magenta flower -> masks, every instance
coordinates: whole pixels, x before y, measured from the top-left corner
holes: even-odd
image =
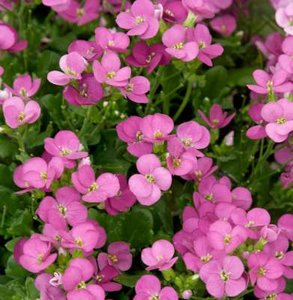
[[[212,261],[203,266],[200,271],[200,275],[201,279],[205,282],[207,290],[211,295],[217,299],[221,299],[225,296],[234,297],[242,293],[246,289],[247,285],[245,278],[242,276],[244,272],[244,268],[243,264],[239,258],[235,256],[228,256],[220,260],[216,261]]]
[[[245,227],[249,237],[253,239],[257,239],[258,237],[258,232],[256,232],[256,229],[260,229],[262,227],[270,224],[270,220],[271,220],[269,213],[264,209],[260,208],[255,208],[251,210],[246,213],[243,209],[239,208],[235,209],[232,213],[231,218],[234,224],[239,225]]]
[[[100,83],[105,83],[111,86],[123,87],[126,86],[131,75],[131,68],[127,67],[120,68],[121,64],[120,60],[117,54],[113,52],[110,52],[103,55],[101,62],[98,61],[94,61],[93,68],[94,75],[96,80]]]
[[[293,52],[292,46],[291,46],[293,42],[293,36],[289,36],[283,41],[282,45],[282,49],[284,54],[280,55],[278,59],[278,62],[282,69],[286,71],[288,74],[292,75],[293,73],[293,62],[292,58]]]
[[[99,9],[101,4],[97,1],[93,0],[85,0],[83,5],[79,2],[75,0],[71,0],[68,7],[64,10],[58,11],[58,14],[64,19],[69,22],[78,24],[80,26],[88,23],[98,18]]]
[[[60,12],[65,10],[69,7],[70,1],[71,0],[42,0],[42,3],[43,5],[51,7],[52,9],[58,12],[59,10]]]
[[[181,25],[177,24],[166,30],[163,35],[162,40],[163,43],[166,47],[166,52],[172,56],[183,61],[188,62],[194,60],[197,56],[199,52],[198,45],[195,40],[188,40],[187,31],[188,30]]]
[[[39,290],[41,299],[44,300],[66,300],[66,297],[63,290],[57,286],[52,285],[51,282],[52,278],[53,278],[51,274],[45,273],[40,273],[36,278],[34,283],[35,287]]]
[[[90,280],[94,273],[94,267],[90,261],[86,259],[82,258],[75,258],[70,261],[69,265],[65,271],[62,277],[62,281],[64,289],[68,292],[67,296],[67,300],[94,299],[98,299],[105,300],[105,295],[104,290],[99,286],[95,284],[87,284],[86,282]]]
[[[232,204],[233,204],[237,207],[241,208],[245,210],[249,209],[252,204],[253,201],[251,193],[247,188],[241,187],[237,187],[232,190]]]
[[[45,138],[44,145],[45,149],[48,153],[54,157],[61,157],[64,162],[65,166],[69,167],[73,160],[74,161],[88,156],[88,152],[81,151],[82,145],[79,140],[77,136],[72,132],[67,130],[61,130],[56,134],[54,138]]]
[[[143,205],[149,206],[157,202],[161,197],[161,191],[165,191],[169,189],[171,185],[172,181],[172,177],[169,171],[161,166],[161,162],[157,156],[153,154],[147,154],[140,157],[137,161],[136,165],[138,170],[140,174],[136,174],[130,177],[129,182],[129,188],[137,198],[138,201]]]
[[[187,152],[179,139],[175,137],[172,137],[168,142],[167,149],[168,149],[167,166],[171,174],[181,176],[185,175],[189,173],[194,169],[197,164],[197,160],[194,154],[188,151]]]
[[[136,76],[132,78],[128,81],[128,82],[125,87],[120,87],[119,89],[123,96],[126,97],[132,101],[136,103],[148,103],[149,99],[148,98],[145,94],[150,91],[150,83],[148,79],[146,77],[142,76]]]
[[[207,124],[212,128],[222,128],[226,126],[231,122],[234,117],[236,113],[234,113],[229,116],[227,116],[227,112],[223,112],[221,105],[217,104],[213,104],[211,108],[210,107],[209,118],[201,111],[199,110],[198,112],[201,117],[205,122]]]
[[[25,75],[21,75],[16,78],[13,83],[13,89],[7,86],[5,87],[14,95],[20,97],[26,100],[36,94],[40,87],[41,81],[40,79],[36,79],[32,80],[31,76],[26,74]]]
[[[165,240],[157,240],[152,246],[152,247],[142,249],[141,258],[144,264],[148,266],[146,269],[149,271],[157,269],[161,271],[170,269],[176,262],[178,258],[179,257],[173,257],[175,252],[174,247],[169,241]]]
[[[15,184],[19,187],[24,189],[23,192],[25,192],[31,189],[37,188],[38,189],[44,188],[48,189],[53,181],[60,178],[63,172],[64,168],[63,161],[59,158],[52,158],[48,163],[40,157],[35,157],[30,159],[23,164],[17,167],[14,173],[13,177]]]
[[[262,117],[261,112],[264,105],[265,104],[259,103],[251,106],[248,113],[251,118],[257,125],[253,126],[252,127],[248,129],[246,134],[248,138],[253,139],[261,139],[267,136],[264,125],[264,121],[265,122]]]
[[[199,0],[200,1],[188,0],[183,0],[183,5],[189,10],[193,12],[193,14],[197,16],[199,20],[201,20],[205,18],[213,18],[215,14],[215,7],[209,2],[211,1],[204,1],[206,2]]]
[[[247,239],[247,234],[245,228],[241,226],[235,226],[234,228],[226,221],[216,221],[209,227],[209,231],[207,235],[208,239],[210,243],[215,249],[219,250],[223,250],[227,253],[231,252]]]
[[[74,226],[67,234],[67,232],[63,232],[62,237],[63,238],[62,242],[62,246],[66,248],[75,249],[79,249],[85,252],[85,253],[89,253],[95,249],[97,245],[97,243],[99,239],[99,233],[96,227],[90,222],[85,222]]]
[[[52,248],[50,243],[42,240],[41,235],[36,234],[29,239],[24,242],[22,246],[22,252],[19,258],[19,262],[23,268],[28,270],[33,273],[38,273],[44,270],[52,264],[57,259],[57,254],[51,254],[51,250]]]
[[[188,269],[194,272],[198,273],[202,267],[204,265],[208,263],[213,260],[217,260],[225,257],[225,252],[223,251],[215,250],[211,245],[208,240],[205,236],[200,236],[194,240],[192,252],[188,252],[184,254],[183,259],[185,264],[187,268]]]
[[[207,203],[205,202],[217,203],[226,202],[231,203],[232,201],[232,195],[230,190],[226,185],[221,183],[216,180],[214,176],[208,176],[210,177],[203,178],[200,182],[198,188],[198,192],[194,192],[193,198],[194,200],[195,206],[198,207],[202,204]]]
[[[293,103],[285,98],[275,102],[267,103],[262,109],[261,114],[264,120],[269,123],[265,126],[265,130],[267,134],[273,141],[278,143],[287,140],[288,136],[293,130]]]
[[[293,87],[292,83],[288,82],[287,75],[287,73],[281,70],[277,71],[272,75],[268,74],[268,73],[262,70],[257,70],[253,72],[253,77],[257,84],[258,85],[247,85],[248,88],[254,92],[258,94],[263,94],[282,93],[290,92],[291,91]]]
[[[25,40],[19,40],[18,34],[16,30],[11,26],[1,21],[0,26],[0,50],[2,50],[12,52],[18,52],[24,50],[27,46],[27,41]]]
[[[155,9],[153,3],[149,0],[136,0],[132,5],[129,11],[119,13],[116,19],[116,22],[120,28],[126,29],[128,30],[127,34],[131,36],[138,36],[142,39],[149,39],[155,36],[159,29],[159,22],[155,16]]]
[[[143,118],[140,125],[141,131],[143,136],[146,141],[153,143],[161,141],[163,141],[169,138],[169,135],[172,131],[174,127],[174,124],[172,119],[168,116],[163,114],[157,113],[153,115],[148,115]]]
[[[158,43],[148,46],[145,41],[140,41],[135,44],[130,55],[126,57],[126,62],[130,65],[136,67],[140,67],[147,68],[148,74],[152,73],[155,68],[159,65],[165,65],[169,64],[170,60],[170,55],[164,50],[166,49],[163,44]]]
[[[276,21],[279,26],[283,28],[288,35],[293,35],[293,27],[292,23],[293,13],[293,5],[289,0],[288,4],[283,7],[278,8],[275,15]]]
[[[293,160],[293,145],[290,145],[286,146],[282,145],[282,148],[281,146],[279,150],[277,147],[275,154],[274,152],[274,157],[276,161],[280,164],[286,164],[292,160]]]
[[[135,286],[135,290],[136,294],[133,300],[140,300],[151,299],[166,300],[164,299],[173,300],[178,300],[178,295],[176,291],[171,287],[167,287],[161,288],[161,284],[159,279],[156,276],[152,275],[143,275],[137,282]]]
[[[201,149],[205,148],[209,145],[210,141],[210,134],[208,130],[208,129],[194,121],[191,121],[180,124],[177,128],[176,133],[178,138],[179,138],[186,149]]]
[[[52,71],[48,73],[47,77],[48,81],[56,85],[64,86],[65,85],[69,84],[71,80],[79,80],[81,79],[81,75],[85,69],[87,65],[87,61],[78,53],[76,52],[72,52],[68,54],[63,56],[62,56],[59,62],[60,69],[64,72],[56,71]]]
[[[141,130],[141,124],[143,119],[139,117],[135,116],[132,116],[127,119],[126,120],[121,122],[117,125],[116,129],[118,136],[120,139],[128,144],[127,151],[133,155],[139,157],[145,154],[151,153],[152,151],[152,144],[146,141],[145,140]]]
[[[109,50],[116,52],[126,52],[130,42],[129,38],[125,33],[112,31],[104,27],[99,27],[95,29],[95,38],[97,45],[103,49],[104,51]]]
[[[92,61],[96,58],[101,56],[103,51],[102,50],[94,41],[76,40],[74,40],[68,47],[68,53],[75,52],[77,52],[78,53],[88,61]]]
[[[32,100],[26,103],[20,98],[18,97],[12,97],[8,99],[3,103],[3,112],[6,124],[10,127],[14,129],[25,124],[31,124],[35,122],[39,119],[41,113],[41,109],[38,103],[37,102]]]
[[[183,23],[186,19],[188,15],[188,11],[181,1],[175,0],[171,0],[173,1],[167,1],[164,3],[163,4],[163,16],[162,16],[164,20],[170,23]]]
[[[196,42],[198,46],[199,52],[197,58],[203,63],[209,66],[213,66],[212,59],[213,59],[223,54],[223,47],[219,44],[211,44],[212,40],[212,36],[210,34],[209,30],[206,25],[201,24],[197,24],[193,31],[190,27],[187,32],[189,42]]]
[[[264,291],[272,291],[278,287],[278,280],[283,274],[283,268],[279,261],[274,257],[269,256],[262,252],[257,253],[253,253],[249,255],[248,260],[248,267],[250,268],[249,275],[252,284],[257,286]]]
[[[124,242],[113,242],[108,246],[107,253],[102,252],[98,256],[98,263],[101,268],[103,268],[108,265],[113,266],[118,270],[121,271],[126,271],[130,269],[132,264],[132,253],[131,255],[129,244],[128,244]]]
[[[66,226],[67,223],[72,226],[85,222],[87,219],[87,208],[80,203],[81,196],[76,190],[70,187],[62,187],[56,191],[56,200],[50,196],[45,197],[41,202],[36,212],[44,223],[49,223],[58,228],[62,224],[61,226]]]
[[[237,25],[235,17],[232,15],[227,14],[227,15],[218,16],[211,21],[210,24],[213,30],[226,37],[230,36],[235,30]]]
[[[63,95],[66,100],[72,105],[80,106],[83,105],[93,105],[95,104],[102,99],[104,94],[102,86],[95,80],[94,76],[90,74],[87,74],[82,76],[81,80],[78,81],[78,86],[77,88],[70,85],[66,87],[63,91]]]
[[[71,179],[74,186],[82,195],[82,200],[89,202],[97,203],[106,201],[109,198],[116,196],[119,190],[119,182],[118,178],[114,175],[110,173],[104,173],[97,178],[96,179],[94,171],[91,166],[87,165],[84,165],[77,171],[73,173]]]
[[[134,195],[130,190],[128,186],[127,180],[125,176],[121,174],[117,174],[119,175],[116,175],[119,181],[120,190],[118,192],[115,196],[107,199],[105,203],[105,209],[109,215],[115,215],[122,212],[127,211],[134,205],[136,201],[136,197]]]

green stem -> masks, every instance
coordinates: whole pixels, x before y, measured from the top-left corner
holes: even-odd
[[[174,122],[178,119],[184,110],[190,99],[191,94],[193,85],[193,82],[189,80],[188,83],[185,95],[181,104],[179,108],[173,118]]]

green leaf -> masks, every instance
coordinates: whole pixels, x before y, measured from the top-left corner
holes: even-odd
[[[115,278],[115,281],[123,285],[128,287],[133,288],[138,280],[141,276],[147,274],[147,272],[142,272],[139,274],[131,275],[124,273]]]
[[[29,272],[24,269],[18,264],[15,261],[13,257],[14,256],[10,256],[10,257],[8,260],[7,265],[5,271],[7,276],[8,276],[15,279],[22,278],[26,278],[29,274]]]

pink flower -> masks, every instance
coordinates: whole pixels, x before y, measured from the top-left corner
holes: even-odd
[[[84,222],[74,226],[67,234],[67,232],[63,232],[62,237],[63,238],[62,242],[62,246],[66,248],[75,249],[80,249],[86,253],[90,253],[92,251],[96,248],[97,248],[97,243],[99,239],[99,232],[97,227],[90,222]]]
[[[283,41],[282,45],[282,49],[284,53],[285,54],[280,55],[278,59],[278,62],[282,69],[286,71],[288,74],[292,75],[293,73],[293,62],[292,58],[293,52],[292,46],[293,40],[293,36],[289,36]]]
[[[101,62],[98,61],[94,61],[93,68],[94,75],[96,80],[100,83],[105,83],[111,86],[123,87],[126,86],[131,75],[131,68],[127,67],[120,68],[121,64],[120,60],[117,54],[112,52],[110,52],[103,55]]]
[[[234,113],[229,116],[227,116],[227,112],[223,112],[221,105],[217,104],[213,104],[211,108],[210,109],[209,118],[201,111],[199,110],[198,112],[202,119],[212,128],[222,128],[226,126],[231,122],[234,117],[236,113]]]
[[[92,264],[89,260],[82,258],[76,258],[71,260],[69,265],[65,271],[62,278],[63,285],[64,289],[68,292],[67,296],[67,300],[73,300],[88,299],[86,300],[94,299],[98,299],[105,300],[105,295],[104,290],[99,286],[95,284],[87,284],[86,282],[90,280],[94,273],[94,268]]]
[[[217,203],[226,202],[231,203],[232,201],[232,195],[230,189],[225,185],[217,181],[214,176],[208,176],[210,177],[203,178],[200,182],[198,188],[198,192],[194,192],[193,198],[194,200],[195,206],[198,207],[202,204],[207,203],[205,202]]]
[[[139,157],[145,154],[151,153],[152,151],[152,145],[150,142],[146,141],[141,130],[141,124],[143,119],[139,117],[135,116],[132,116],[127,119],[126,120],[121,122],[117,125],[116,129],[118,136],[120,139],[128,144],[127,151],[133,155]]]
[[[188,30],[181,25],[177,24],[172,26],[171,28],[166,30],[163,35],[162,40],[163,43],[166,47],[166,52],[172,56],[183,61],[188,62],[194,60],[197,56],[199,52],[198,45],[195,40],[188,40],[187,31]]]
[[[31,76],[26,74],[25,75],[21,75],[16,78],[13,83],[13,89],[12,89],[7,86],[6,86],[9,91],[14,95],[22,98],[26,100],[36,94],[40,87],[41,81],[40,79],[36,79],[32,80]]]
[[[265,130],[267,134],[273,141],[278,143],[287,140],[288,136],[293,130],[293,103],[286,99],[282,99],[275,102],[267,103],[262,109],[261,114],[264,120],[269,123],[265,126]]]
[[[203,126],[202,126],[196,122],[192,121],[191,121],[180,124],[177,128],[176,133],[176,134],[178,138],[179,138],[186,149],[201,149],[205,148],[209,145],[210,141],[210,134],[208,130]]]
[[[166,158],[168,168],[171,174],[181,176],[185,175],[189,173],[194,169],[197,164],[197,160],[194,154],[188,151],[187,152],[179,139],[175,137],[172,137],[168,142],[167,148],[168,150],[168,155],[167,160]]]
[[[66,300],[66,297],[63,290],[61,288],[54,286],[50,283],[51,279],[53,278],[51,274],[45,273],[41,273],[43,274],[38,275],[35,280],[35,287],[39,290],[40,294],[42,300]]]
[[[85,222],[87,219],[87,208],[80,203],[81,196],[76,190],[70,187],[62,187],[56,191],[56,200],[50,196],[45,197],[41,202],[36,212],[43,221],[51,224],[57,228],[61,225],[66,226],[67,223],[72,226]]]
[[[94,41],[76,40],[74,40],[68,47],[68,53],[75,52],[77,52],[78,53],[88,61],[92,61],[96,58],[101,56],[103,51],[102,50]]]
[[[247,130],[246,134],[248,138],[253,139],[261,139],[267,136],[266,131],[265,133],[265,128],[263,125],[264,121],[265,122],[262,117],[261,112],[264,105],[265,104],[259,103],[251,106],[248,113],[252,120],[258,124],[254,126],[253,126]]]
[[[246,281],[243,276],[244,270],[243,264],[239,258],[235,256],[227,256],[222,260],[216,261],[212,261],[203,266],[200,271],[200,275],[201,279],[205,282],[207,290],[211,295],[217,299],[220,299],[227,295],[229,297],[234,297],[242,293],[246,289],[247,285]]]
[[[269,224],[271,219],[269,214],[265,209],[259,208],[255,208],[251,210],[246,213],[243,209],[238,208],[233,211],[231,217],[232,221],[237,225],[241,225],[245,227],[247,230],[248,236],[253,239],[257,239],[258,238],[258,234],[255,229],[258,229]]]
[[[90,165],[84,165],[77,171],[73,173],[71,178],[74,186],[82,195],[82,200],[89,202],[97,203],[106,201],[108,197],[109,198],[116,196],[118,192],[120,187],[118,178],[114,175],[110,173],[103,173],[96,179],[94,171]]]
[[[171,185],[172,181],[172,177],[169,171],[161,166],[161,162],[157,156],[153,154],[147,154],[140,157],[137,161],[136,165],[138,170],[141,174],[136,174],[130,177],[129,182],[129,188],[137,198],[138,201],[143,205],[149,206],[157,202],[161,197],[161,190],[165,191],[169,189]]]
[[[211,44],[212,40],[212,36],[210,34],[208,27],[202,24],[197,24],[193,31],[190,27],[187,32],[188,36],[188,41],[196,42],[198,46],[199,52],[197,58],[203,63],[209,66],[213,66],[212,59],[213,59],[223,54],[223,47],[219,44]]]
[[[278,287],[278,280],[283,274],[283,268],[279,261],[276,258],[268,256],[268,255],[262,252],[257,253],[253,253],[249,255],[248,260],[248,267],[250,268],[249,275],[252,284],[257,286],[264,291],[272,291]]]
[[[6,124],[10,127],[14,129],[19,127],[25,124],[31,124],[37,121],[41,114],[41,108],[37,102],[32,100],[26,103],[22,99],[18,97],[12,97],[8,99],[3,103],[3,112]]]
[[[141,258],[144,264],[148,266],[146,269],[149,271],[157,269],[161,271],[170,269],[174,265],[178,258],[179,257],[173,257],[175,252],[174,247],[169,241],[165,240],[157,240],[152,246],[152,247],[142,249]]]
[[[136,103],[148,103],[149,99],[148,98],[145,94],[150,91],[150,83],[148,79],[146,77],[142,76],[135,76],[129,80],[126,86],[118,88],[124,97],[126,97],[132,101]]]
[[[274,157],[276,161],[280,164],[285,164],[293,160],[293,145],[288,144],[290,145],[287,146],[281,145],[280,149],[277,148],[275,154],[274,152]]]
[[[121,174],[117,174],[119,175],[116,175],[119,181],[120,189],[117,194],[113,197],[107,199],[105,204],[105,208],[108,214],[113,215],[115,215],[122,212],[127,211],[134,205],[136,201],[136,197],[134,195],[130,190],[128,186],[127,180],[125,176]]]
[[[98,46],[102,48],[104,51],[108,50],[116,52],[126,52],[130,42],[129,38],[125,33],[112,31],[104,27],[99,27],[95,29],[95,39]]]
[[[277,71],[272,75],[271,75],[266,72],[262,70],[257,70],[253,72],[253,77],[257,84],[258,85],[247,85],[248,88],[258,94],[262,94],[283,93],[289,92],[291,91],[293,87],[292,83],[288,82],[287,77],[287,73],[281,70]]]
[[[65,166],[70,167],[72,166],[72,162],[78,159],[84,158],[88,156],[88,152],[81,151],[82,145],[79,140],[77,136],[72,132],[67,130],[61,130],[56,134],[54,138],[45,138],[44,145],[45,149],[48,153],[54,157],[61,157],[64,162]]]
[[[70,1],[71,0],[42,0],[43,5],[51,7],[54,10],[58,12],[58,11],[62,12],[61,11],[65,10],[69,7]]]
[[[140,125],[141,131],[145,140],[152,143],[163,141],[169,138],[169,135],[172,131],[174,127],[174,124],[172,119],[168,116],[163,114],[157,113],[153,115],[148,115],[143,118]]]
[[[207,236],[210,243],[214,249],[223,250],[227,253],[229,253],[236,249],[237,247],[247,239],[247,234],[245,229],[241,226],[235,226],[234,228],[226,221],[215,221],[209,228]]]
[[[60,11],[58,11],[58,14],[64,19],[69,22],[78,24],[79,26],[84,25],[98,18],[98,16],[100,5],[99,1],[93,0],[85,0],[83,5],[77,1],[75,0],[71,0],[68,7],[64,10]]]
[[[286,6],[278,8],[278,9],[275,16],[277,24],[284,29],[287,34],[289,35],[293,35],[293,27],[292,23],[293,13],[293,5],[290,1]]]
[[[251,193],[247,188],[241,187],[237,187],[232,190],[232,204],[233,204],[237,207],[241,208],[245,210],[249,209],[252,204],[253,201]]]
[[[210,23],[210,24],[213,30],[226,37],[230,36],[235,30],[237,25],[236,22],[236,20],[234,16],[227,14],[228,15],[224,15],[214,18]]]
[[[47,77],[48,81],[56,85],[64,86],[70,83],[70,80],[79,80],[81,79],[81,75],[85,69],[87,65],[87,61],[78,53],[76,52],[72,52],[68,54],[63,56],[62,56],[59,62],[60,69],[64,72],[56,71],[52,71],[48,73]]]
[[[277,224],[280,229],[281,229],[281,233],[289,239],[289,240],[293,241],[293,214],[291,214],[287,213],[280,217]]]
[[[130,269],[132,264],[132,253],[131,255],[129,244],[128,244],[124,242],[113,242],[108,246],[107,253],[102,252],[98,256],[98,262],[100,267],[103,268],[107,265],[114,266],[117,270],[122,271],[126,271]]]
[[[23,243],[22,248],[22,253],[19,258],[19,262],[21,266],[33,273],[38,273],[44,270],[52,264],[57,259],[57,254],[51,254],[51,244],[42,240],[40,235],[33,235],[32,237]]]
[[[226,255],[224,251],[215,250],[211,245],[208,240],[205,236],[201,236],[201,237],[195,239],[193,245],[192,252],[188,252],[184,254],[183,259],[187,269],[198,273],[202,267],[204,265],[208,263],[213,260],[217,260],[222,258]]]
[[[11,26],[1,21],[0,26],[0,50],[4,50],[11,52],[18,52],[24,50],[27,46],[27,41],[25,40],[19,40],[18,34],[16,30]]]
[[[163,16],[162,16],[164,20],[170,23],[183,23],[186,19],[188,15],[188,11],[181,1],[175,0],[171,0],[173,1],[168,1],[163,4]]]
[[[35,157],[30,159],[23,164],[17,167],[14,173],[13,178],[16,185],[21,188],[25,188],[23,192],[36,188],[38,189],[45,188],[49,188],[53,180],[60,178],[63,172],[64,168],[63,161],[59,158],[55,158],[51,159],[49,163],[42,159],[43,158]]]
[[[140,300],[151,299],[166,300],[164,299],[173,300],[178,300],[178,295],[176,291],[171,287],[167,287],[161,288],[161,284],[159,279],[156,276],[152,275],[143,275],[137,282],[135,286],[135,290],[136,294],[133,300]]]
[[[147,68],[148,74],[152,73],[155,68],[159,65],[165,65],[169,64],[170,60],[170,55],[165,51],[165,47],[159,43],[153,44],[149,46],[144,41],[140,41],[135,44],[130,55],[126,57],[126,62],[130,65],[136,67],[140,67]]]
[[[130,30],[126,33],[131,36],[138,36],[142,39],[149,39],[155,36],[159,29],[159,21],[155,17],[155,10],[154,6],[152,2],[148,0],[137,0],[131,5],[130,11],[124,12],[120,12],[116,18],[116,22],[120,28]]]
[[[95,104],[102,99],[104,94],[102,86],[95,79],[93,75],[87,74],[82,76],[81,80],[78,81],[78,86],[74,87],[70,85],[66,87],[63,91],[63,95],[64,97],[70,104],[78,106],[85,105],[93,105]]]
[[[210,18],[214,17],[215,13],[215,7],[208,1],[196,0],[198,1],[190,0],[183,0],[183,5],[189,10],[193,12],[193,14],[197,16],[199,20],[201,20],[205,18]]]

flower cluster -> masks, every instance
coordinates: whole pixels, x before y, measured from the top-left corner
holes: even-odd
[[[82,146],[76,135],[70,131],[59,131],[54,138],[46,138],[45,143],[45,151],[42,157],[35,157],[30,159],[16,169],[14,175],[14,183],[24,190],[19,193],[30,192],[35,195],[40,194],[42,199],[35,213],[44,224],[41,234],[34,234],[29,238],[21,239],[16,245],[14,255],[16,261],[23,267],[31,272],[38,274],[36,281],[36,287],[40,290],[41,298],[50,293],[54,299],[105,299],[105,292],[121,290],[122,286],[113,280],[122,272],[128,270],[132,263],[132,256],[129,245],[124,242],[116,242],[109,244],[106,252],[100,249],[106,244],[106,232],[96,221],[89,219],[86,203],[98,203],[112,215],[128,210],[137,201],[128,188],[125,176],[103,173],[96,179],[93,169],[89,164],[88,152],[82,151]]]
[[[166,115],[157,113],[153,115],[148,115],[143,118],[133,116],[118,124],[116,129],[119,138],[128,144],[127,151],[138,158],[136,164],[139,174],[132,175],[129,179],[129,187],[140,203],[148,206],[157,202],[161,197],[162,191],[166,191],[171,187],[172,179],[172,175],[180,176],[185,179],[190,179],[201,178],[215,169],[210,169],[210,159],[206,158],[200,150],[205,148],[209,145],[210,139],[210,132],[203,126],[194,121],[191,121],[180,124],[176,129],[176,134],[172,134],[174,127],[173,119]]]
[[[249,110],[250,118],[257,124],[248,129],[247,136],[251,139],[262,139],[267,137],[276,143],[282,143],[283,147],[290,148],[291,140],[293,129],[293,105],[292,101],[293,83],[293,67],[292,58],[293,50],[292,46],[293,40],[293,36],[292,27],[290,22],[293,8],[291,1],[271,1],[276,10],[276,20],[279,26],[283,27],[287,34],[284,38],[278,33],[272,33],[263,41],[256,37],[255,44],[267,59],[267,65],[266,70],[257,70],[253,72],[253,77],[256,83],[247,86],[252,92],[252,97],[254,101]],[[292,170],[292,158],[286,157],[287,158],[277,160],[277,162],[283,161],[284,167],[284,172],[281,176],[280,181],[284,187],[289,187],[293,181]],[[283,155],[281,151],[277,156]],[[276,150],[279,150],[277,146]]]
[[[6,84],[4,89],[0,91],[0,103],[2,106],[4,116],[6,124],[11,128],[15,129],[25,124],[31,124],[35,122],[39,119],[41,113],[41,109],[39,103],[31,99],[38,91],[40,87],[41,80],[37,78],[33,80],[29,74],[23,74],[25,75],[20,75],[14,80],[12,88],[7,85]]]
[[[289,249],[289,244],[292,239],[292,215],[286,214],[280,218],[277,225],[271,224],[271,218],[268,212],[262,208],[256,208],[250,209],[252,202],[252,198],[249,190],[243,187],[237,187],[231,190],[231,182],[227,177],[217,178],[210,176],[200,182],[196,191],[193,196],[193,206],[185,206],[183,213],[183,228],[175,235],[173,240],[176,249],[182,256],[187,269],[199,274],[200,278],[205,284],[208,292],[217,299],[221,299],[226,296],[235,297],[241,294],[250,286],[254,288],[255,297],[263,299],[272,299],[269,297],[291,297],[284,293],[285,283],[285,278],[292,278],[292,253]]]

